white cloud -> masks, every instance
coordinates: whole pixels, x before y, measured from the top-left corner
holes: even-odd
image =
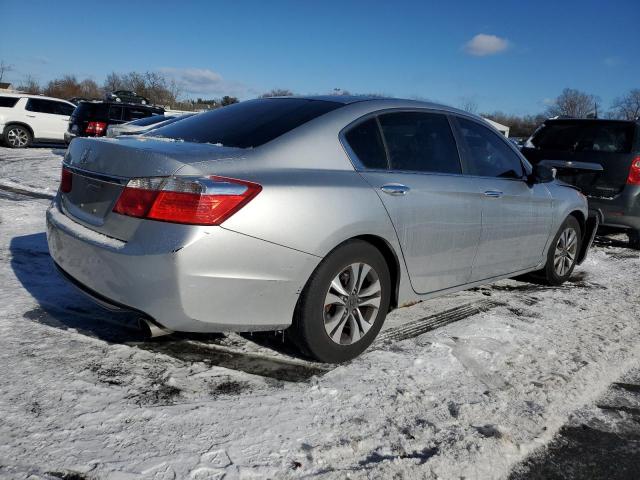
[[[174,79],[185,94],[218,96],[229,95],[241,97],[245,96],[251,92],[243,83],[225,80],[221,74],[210,69],[202,68],[184,68],[162,67],[159,71]]]
[[[469,54],[475,56],[485,56],[498,54],[506,50],[510,45],[508,39],[481,33],[476,35],[464,45],[464,51]]]

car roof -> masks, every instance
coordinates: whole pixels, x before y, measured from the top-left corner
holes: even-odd
[[[350,105],[365,102],[375,104],[375,108],[383,108],[386,106],[390,108],[425,108],[446,111],[452,113],[461,114],[469,116],[475,116],[465,111],[441,104],[428,101],[376,96],[358,95],[325,95],[323,96],[293,96],[271,97],[265,97],[272,99],[292,99],[290,98],[332,102],[346,105]]]
[[[61,101],[73,105],[72,103],[67,100],[59,98],[40,95],[23,93],[13,92],[4,92],[0,91],[0,96],[19,98],[31,98],[48,100],[57,101]]]
[[[623,123],[638,124],[640,123],[640,119],[631,120],[619,119],[587,118],[558,117],[560,118],[552,118],[548,119],[543,123],[562,123],[567,122],[590,123]]]

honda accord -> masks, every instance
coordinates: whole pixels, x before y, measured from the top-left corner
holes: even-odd
[[[268,98],[242,102],[192,117],[139,136],[74,140],[65,155],[59,192],[47,212],[48,245],[54,261],[64,276],[104,306],[135,311],[155,328],[167,331],[205,332],[287,330],[304,353],[323,362],[342,362],[357,356],[373,342],[389,310],[422,300],[505,278],[531,273],[552,286],[565,282],[587,253],[598,218],[589,216],[586,198],[577,189],[555,180],[551,168],[531,165],[508,140],[478,116],[432,103],[391,99],[337,96]]]

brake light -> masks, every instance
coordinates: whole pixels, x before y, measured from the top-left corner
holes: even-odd
[[[67,193],[71,192],[72,188],[72,181],[73,175],[70,170],[63,166],[61,172],[60,191],[63,193]]]
[[[107,126],[107,122],[89,121],[84,132],[88,135],[97,136],[104,136],[106,131]]]
[[[213,176],[200,178],[186,177],[163,177],[139,178],[130,180],[118,199],[113,211],[123,215],[175,223],[201,225],[220,225],[255,197],[263,189],[260,185],[252,182],[222,177]]]
[[[634,158],[632,162],[627,180],[627,185],[640,185],[640,155],[639,157]]]

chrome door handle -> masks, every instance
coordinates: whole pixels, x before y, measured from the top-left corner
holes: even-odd
[[[494,198],[498,198],[502,197],[503,193],[503,192],[495,190],[489,190],[484,192],[484,195],[490,197]]]
[[[407,186],[402,184],[386,184],[381,187],[381,189],[384,193],[395,196],[403,196],[411,189]]]
[[[27,114],[26,116],[30,118],[35,118],[35,115],[31,115]]]

